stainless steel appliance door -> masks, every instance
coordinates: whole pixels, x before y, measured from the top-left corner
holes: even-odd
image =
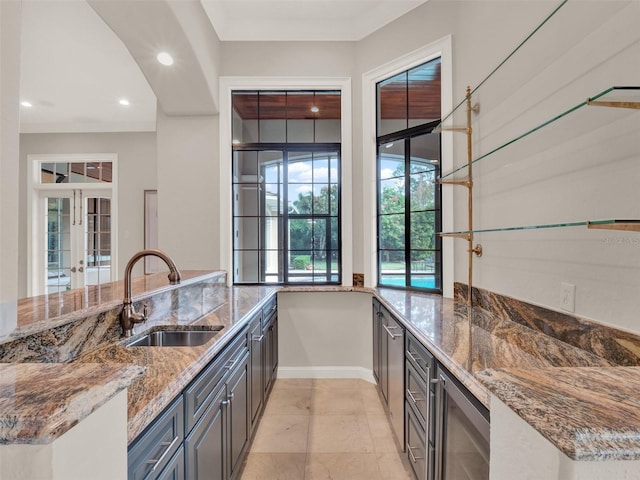
[[[470,393],[465,391],[460,387],[445,372],[440,371],[438,377],[438,425],[436,439],[436,451],[439,451],[436,462],[436,480],[489,480],[489,463],[490,453],[488,413],[477,402],[468,397]]]

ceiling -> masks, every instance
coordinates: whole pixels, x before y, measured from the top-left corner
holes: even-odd
[[[179,91],[186,92],[184,79],[196,76],[186,68],[178,75],[175,70],[163,80],[150,72],[151,65],[140,60],[140,45],[132,46],[129,40],[111,23],[111,29],[95,11],[104,12],[97,5],[99,1],[90,0],[93,7],[83,0],[22,0],[21,101],[29,101],[33,107],[21,107],[21,132],[86,132],[155,131],[156,105],[170,104],[166,92]],[[427,0],[201,0],[198,8],[222,41],[246,40],[281,41],[316,40],[320,41],[359,40],[421,4]],[[165,4],[178,16],[185,16],[184,9],[198,3],[184,0],[166,1],[150,0],[136,5]],[[112,10],[119,8],[135,8],[136,0],[110,1],[102,4]],[[134,34],[138,28],[141,36],[150,35],[148,26],[154,20],[147,18],[147,25],[131,25]],[[172,83],[182,80],[182,88],[172,88]],[[119,105],[120,99],[128,99],[129,106]],[[199,72],[200,78],[205,78],[207,72]],[[119,33],[121,39],[113,33],[112,28]],[[175,100],[172,109],[178,111]]]
[[[427,0],[201,0],[204,8],[221,41],[274,40],[283,41],[322,40],[358,41],[421,4]]]

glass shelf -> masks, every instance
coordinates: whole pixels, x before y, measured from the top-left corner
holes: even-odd
[[[497,228],[469,230],[465,231],[447,232],[438,233],[439,236],[444,237],[468,238],[472,234],[498,232],[546,229],[553,228],[562,228],[582,226],[592,229],[622,230],[629,231],[640,231],[640,220],[629,220],[609,219],[611,220],[583,221],[548,224]]]
[[[466,168],[515,143],[543,128],[586,106],[604,106],[622,108],[640,109],[640,86],[615,86],[607,89],[568,109],[552,118],[516,137],[467,163],[440,177],[440,181],[446,179]]]
[[[562,0],[556,8],[528,35],[526,36],[524,40],[517,45],[515,49],[508,54],[484,79],[480,81],[476,87],[472,89],[470,93],[472,95],[486,82],[524,45],[565,5],[569,0]],[[435,129],[443,128],[443,123],[448,119],[462,106],[466,104],[466,96],[445,116],[441,120],[440,124]]]

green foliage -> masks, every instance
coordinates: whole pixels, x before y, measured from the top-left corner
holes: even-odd
[[[405,262],[404,256],[405,242],[411,240],[412,260],[424,256],[422,252],[412,252],[416,250],[427,250],[435,248],[435,221],[433,212],[424,210],[432,210],[435,206],[435,191],[434,174],[432,169],[426,169],[420,165],[412,165],[408,186],[410,217],[409,233],[405,227],[406,179],[403,175],[404,165],[394,171],[394,177],[398,177],[397,182],[385,182],[380,195],[379,240],[379,248],[384,251],[383,262]]]
[[[307,266],[311,264],[311,257],[308,255],[301,255],[294,257],[292,261],[292,265],[293,269],[304,270]]]
[[[336,184],[331,184],[330,188],[326,186],[321,188],[319,194],[314,195],[313,192],[300,193],[297,200],[293,202],[294,210],[290,212],[289,230],[290,234],[289,244],[291,251],[314,251],[315,259],[325,259],[328,251],[338,249],[338,223],[337,219],[338,205],[338,188]],[[321,218],[311,220],[310,215],[331,215],[331,219]],[[327,229],[329,229],[329,242],[327,246]],[[296,218],[295,215],[305,215],[301,218]]]

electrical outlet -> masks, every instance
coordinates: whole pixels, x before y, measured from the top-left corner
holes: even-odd
[[[561,308],[566,311],[573,312],[575,311],[575,295],[576,289],[575,285],[563,282],[561,285]]]

